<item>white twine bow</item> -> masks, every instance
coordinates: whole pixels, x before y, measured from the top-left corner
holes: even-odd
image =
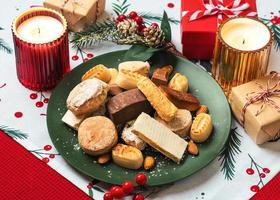
[[[182,17],[188,16],[190,22],[201,18],[207,16],[217,15],[218,22],[218,26],[226,17],[229,18],[236,16],[252,16],[252,17],[257,15],[257,13],[253,11],[248,11],[248,7],[249,9],[250,7],[249,3],[244,0],[234,0],[229,3],[229,4],[225,5],[223,1],[224,0],[211,0],[207,3],[206,4],[206,0],[203,0],[203,3],[204,9],[200,10],[192,11],[183,11],[182,13]]]

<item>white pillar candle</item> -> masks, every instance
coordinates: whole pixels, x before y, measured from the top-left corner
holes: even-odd
[[[259,22],[259,21],[248,18],[237,18],[231,20],[224,24],[221,30],[221,37],[224,41],[227,44],[231,47],[239,50],[246,51],[252,51],[260,49],[264,47],[269,43],[270,39],[270,33],[268,29],[264,24]]]
[[[60,21],[53,17],[49,16],[35,16],[26,20],[19,25],[16,31],[17,31],[18,36],[25,41],[36,44],[45,43],[51,42],[52,41],[56,39],[62,35],[64,31],[64,27],[62,23]]]

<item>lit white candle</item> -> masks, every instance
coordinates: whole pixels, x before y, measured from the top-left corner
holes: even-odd
[[[35,16],[26,20],[18,26],[17,30],[16,30],[19,37],[24,40],[28,42],[37,44],[42,43],[47,43],[52,41],[56,39],[62,35],[64,31],[64,27],[62,23],[58,20],[55,18],[48,16]]]
[[[248,18],[237,18],[231,20],[224,24],[221,30],[221,37],[229,46],[239,50],[246,51],[252,51],[260,49],[268,44],[270,40],[270,33],[268,29],[264,24],[259,22],[259,21]]]

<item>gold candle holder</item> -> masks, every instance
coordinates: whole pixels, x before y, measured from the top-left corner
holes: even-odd
[[[267,73],[268,64],[272,43],[272,34],[269,28],[265,24],[254,18],[246,17],[234,17],[223,22],[219,27],[216,37],[212,70],[212,76],[221,86],[227,96],[230,94],[232,87],[242,84],[263,76]]]

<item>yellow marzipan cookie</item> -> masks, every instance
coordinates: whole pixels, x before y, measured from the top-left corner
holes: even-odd
[[[205,113],[200,113],[200,114],[196,116],[191,127],[190,136],[193,141],[198,142],[202,142],[206,141],[209,137],[211,133],[213,128],[212,119],[210,115]]]
[[[188,90],[188,81],[187,77],[179,73],[176,73],[170,81],[168,85],[171,88],[178,91],[187,92]]]
[[[111,75],[108,68],[101,64],[99,64],[93,67],[85,73],[82,77],[82,81],[92,78],[96,78],[103,81],[107,83],[110,81],[111,77]]]

